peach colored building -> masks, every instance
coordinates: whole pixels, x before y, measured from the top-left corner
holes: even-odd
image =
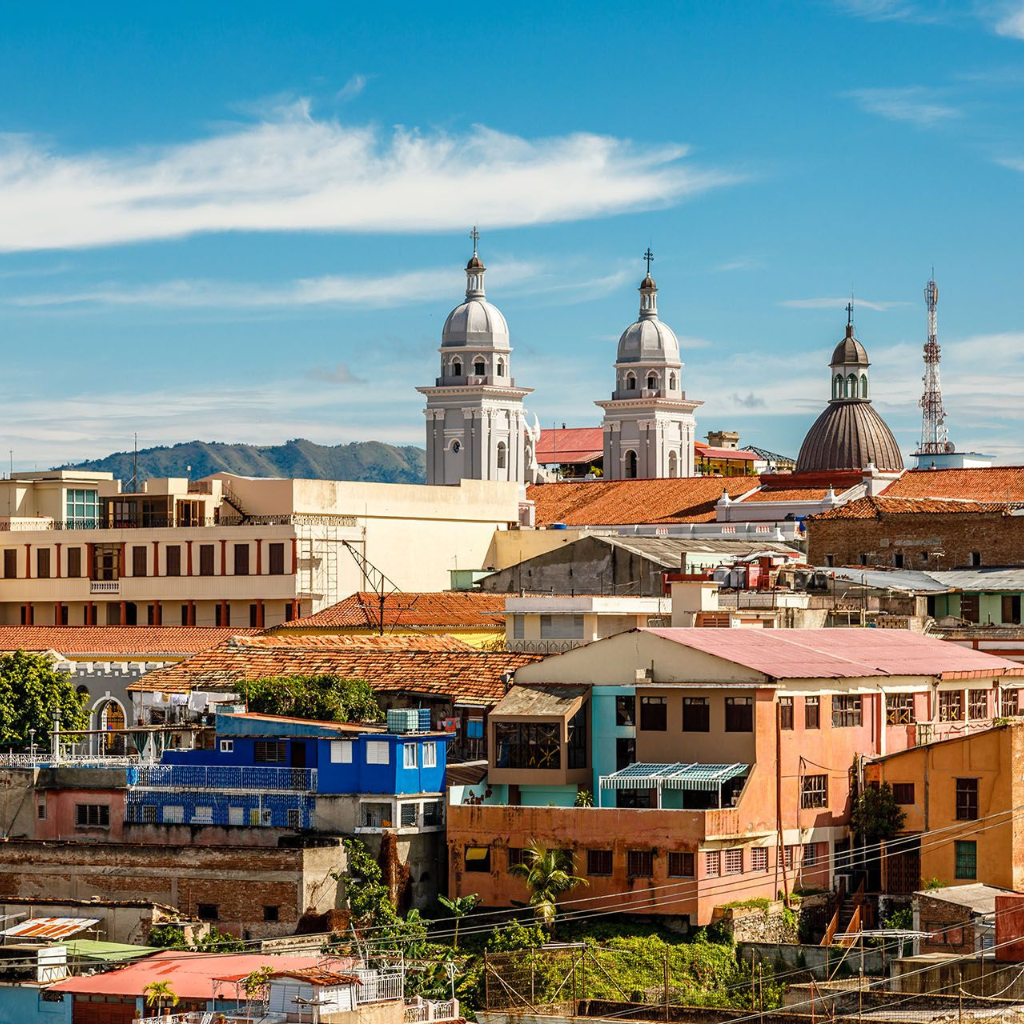
[[[781,889],[831,887],[838,858],[849,848],[848,821],[851,786],[862,756],[904,750],[926,738],[952,730],[988,728],[1005,703],[1018,700],[1022,666],[908,632],[875,630],[725,630],[658,628],[623,633],[518,669],[513,688],[488,716],[488,777],[476,786],[451,787],[448,817],[451,893],[479,893],[487,906],[506,906],[527,896],[522,882],[507,873],[531,839],[574,851],[577,871],[589,880],[587,908],[679,915],[706,924],[716,904],[753,897],[773,897]]]

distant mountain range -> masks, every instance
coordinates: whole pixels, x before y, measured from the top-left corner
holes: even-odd
[[[244,476],[343,480],[419,484],[425,482],[425,451],[415,446],[398,447],[374,441],[358,442],[335,446],[323,446],[304,439],[295,439],[282,445],[262,446],[196,441],[140,450],[138,454],[138,474],[140,483],[151,477],[183,477],[200,478],[216,472],[229,472]],[[133,475],[133,452],[117,452],[104,458],[58,468],[111,472],[127,486]]]

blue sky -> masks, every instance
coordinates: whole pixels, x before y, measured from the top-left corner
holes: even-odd
[[[653,246],[661,316],[682,338],[687,396],[704,400],[697,429],[739,429],[744,441],[791,455],[828,396],[827,359],[846,322],[842,307],[855,291],[857,332],[872,357],[875,401],[909,453],[918,438],[924,282],[935,265],[949,435],[957,445],[1024,462],[1024,326],[1021,319],[1024,151],[1024,0],[783,2],[427,4],[261,3],[235,4],[8,6],[0,46],[0,335],[3,339],[1,448],[13,450],[15,468],[41,467],[129,448],[197,439],[273,444],[298,436],[325,443],[367,439],[423,444],[422,399],[413,389],[435,377],[440,326],[463,292],[469,228],[479,222],[490,296],[511,323],[516,381],[536,390],[528,405],[544,425],[598,423],[594,402],[610,393],[616,338],[635,316],[644,248]]]

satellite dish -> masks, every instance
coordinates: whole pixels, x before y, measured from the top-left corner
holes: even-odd
[[[944,452],[952,454],[955,450],[955,446],[953,442],[947,441],[944,446]]]

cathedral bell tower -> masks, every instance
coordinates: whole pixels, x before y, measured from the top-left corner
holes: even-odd
[[[640,286],[640,306],[638,318],[620,337],[615,365],[616,385],[610,400],[595,403],[603,410],[604,478],[610,480],[641,478],[689,477],[694,475],[695,411],[703,402],[687,399],[682,387],[680,348],[675,332],[658,318],[657,287],[650,273],[650,263],[654,258],[649,248],[644,257],[647,262],[647,273]]]
[[[478,254],[478,232],[473,228],[473,254],[466,267],[467,284],[465,301],[451,311],[442,330],[440,375],[433,386],[416,389],[426,397],[427,485],[457,484],[464,479],[525,482],[526,472],[524,449],[525,424],[523,400],[533,389],[516,387],[511,374],[509,329],[503,314],[485,298],[484,280],[486,269]]]

